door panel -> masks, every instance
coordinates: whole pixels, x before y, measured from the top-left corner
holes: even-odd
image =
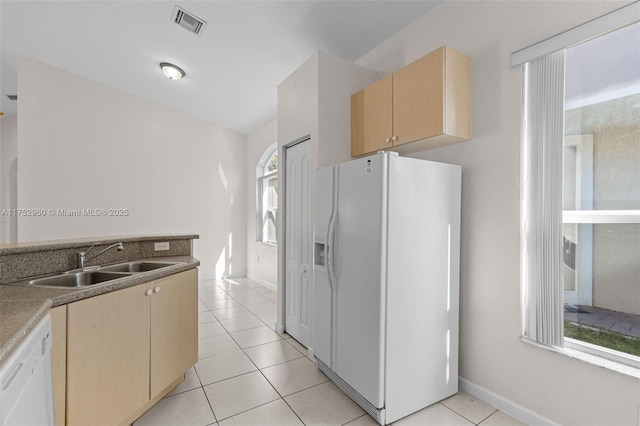
[[[386,155],[377,155],[342,164],[338,167],[337,180],[338,195],[337,200],[337,220],[335,226],[333,262],[337,296],[335,372],[376,407],[381,408],[384,403],[383,385],[384,359],[383,337],[384,331],[384,284],[386,259],[383,250],[386,244],[383,229],[386,225]]]
[[[307,140],[286,149],[285,189],[285,269],[285,331],[304,345],[308,346],[310,342],[310,332],[309,291],[311,268],[311,235],[309,213],[309,183],[310,167],[309,148],[310,142]]]

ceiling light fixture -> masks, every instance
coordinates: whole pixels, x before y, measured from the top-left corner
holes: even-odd
[[[181,78],[185,76],[185,72],[179,67],[170,63],[163,62],[159,64],[165,76],[171,80],[176,80]]]

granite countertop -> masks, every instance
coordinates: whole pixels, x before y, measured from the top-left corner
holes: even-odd
[[[156,280],[163,277],[195,268],[201,263],[193,256],[169,256],[138,260],[180,262],[179,264],[146,272],[136,273],[129,276],[81,288],[70,289],[20,286],[5,284],[0,284],[0,367],[22,341],[48,312],[50,308],[106,293]]]

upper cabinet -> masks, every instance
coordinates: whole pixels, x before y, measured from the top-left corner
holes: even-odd
[[[448,47],[442,47],[352,95],[351,104],[351,152],[353,157],[359,156],[382,150],[392,150],[404,153],[422,150],[450,143],[471,139],[471,59],[464,55]]]

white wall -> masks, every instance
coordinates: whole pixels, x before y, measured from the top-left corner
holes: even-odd
[[[318,52],[306,61],[278,86],[278,114],[277,118],[279,161],[278,187],[280,191],[278,202],[278,212],[284,212],[284,206],[283,201],[285,197],[284,178],[286,172],[284,151],[284,147],[294,141],[307,135],[311,135],[311,169],[314,170],[317,166],[317,143],[316,145],[318,106]],[[283,290],[285,274],[285,254],[283,240],[284,215],[280,214],[278,218],[278,266],[278,279],[277,284],[280,297],[276,327],[276,331],[283,331],[284,323],[284,295]],[[309,223],[313,223],[312,217]]]
[[[225,274],[242,275],[246,272],[246,168],[246,136],[230,131],[34,60],[23,60],[18,69],[18,156],[20,163],[18,174],[18,204],[22,208],[66,209],[125,208],[130,211],[127,217],[21,217],[18,222],[19,241],[25,241],[94,236],[171,233],[198,233],[201,239],[194,241],[194,254],[202,262],[200,278],[209,278]]]
[[[247,217],[246,229],[247,239],[247,276],[259,282],[276,287],[277,283],[277,247],[269,245],[256,241],[256,169],[261,158],[267,148],[277,142],[277,117],[273,119],[247,137],[246,173],[247,179],[246,191]]]
[[[5,116],[0,119],[0,210],[17,208],[17,120],[16,116]],[[0,217],[0,243],[7,243],[17,241],[17,216],[4,215]]]
[[[520,342],[521,330],[519,249],[520,191],[519,187],[521,87],[521,69],[510,69],[510,53],[623,6],[623,2],[552,2],[522,1],[516,2],[450,1],[444,3],[361,58],[356,63],[388,74],[442,45],[449,45],[473,58],[473,140],[414,154],[415,157],[463,165],[460,375],[473,383],[561,424],[572,425],[640,425],[640,380]]]

